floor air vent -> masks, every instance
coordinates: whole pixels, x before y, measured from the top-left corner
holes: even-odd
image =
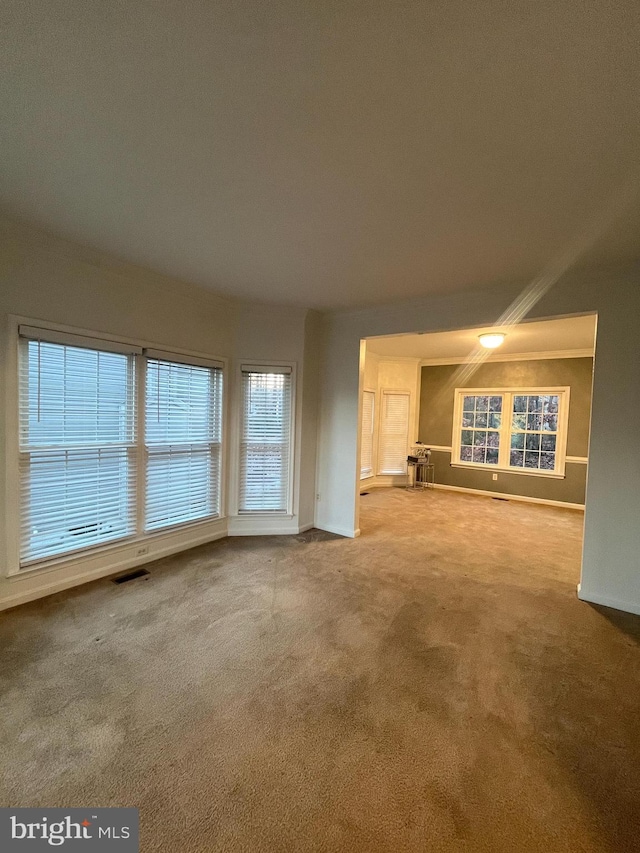
[[[505,502],[509,502],[509,500],[508,498],[500,497],[492,497],[493,500],[503,501]]]
[[[151,573],[145,569],[141,568],[133,571],[126,574],[121,575],[113,579],[114,584],[121,584],[146,576]]]

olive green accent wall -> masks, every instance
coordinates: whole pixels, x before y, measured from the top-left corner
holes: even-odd
[[[419,440],[431,445],[450,447],[452,442],[454,394],[456,388],[488,388],[569,386],[571,390],[568,429],[567,455],[581,457],[588,456],[593,362],[593,358],[578,358],[484,363],[469,378],[460,378],[461,365],[424,366],[421,373]],[[567,462],[565,478],[559,479],[540,476],[498,472],[498,479],[493,481],[491,470],[450,467],[450,453],[433,451],[436,483],[584,505],[587,467],[584,463]]]

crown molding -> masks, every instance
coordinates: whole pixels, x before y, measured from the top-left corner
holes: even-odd
[[[559,359],[582,358],[593,358],[594,354],[593,350],[587,348],[585,349],[564,350],[556,351],[547,351],[528,353],[498,354],[489,356],[479,364],[484,364],[490,362],[504,362],[527,361]],[[472,363],[473,360],[467,357],[440,357],[442,358],[420,359],[420,366],[436,366],[456,364]]]

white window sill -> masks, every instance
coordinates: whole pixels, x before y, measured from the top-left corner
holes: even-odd
[[[286,519],[290,520],[294,518],[294,515],[286,511],[276,510],[269,511],[261,510],[257,511],[240,511],[235,515],[231,515],[230,518],[254,518],[258,517],[265,518],[272,518],[276,517],[280,519]]]
[[[128,549],[146,546],[151,548],[154,542],[175,534],[192,532],[197,533],[213,523],[226,521],[226,517],[215,514],[192,521],[173,525],[137,535],[126,536],[110,542],[80,549],[46,559],[25,563],[11,569],[7,572],[6,577],[15,579],[39,573],[72,567],[80,565],[88,560],[97,559],[106,555],[116,555]],[[147,556],[148,552],[138,556]]]
[[[479,470],[498,473],[542,477],[554,479],[565,479],[565,473],[561,472],[544,471],[539,469],[521,468],[501,467],[497,465],[492,465],[477,463],[473,463],[451,462],[449,467]]]

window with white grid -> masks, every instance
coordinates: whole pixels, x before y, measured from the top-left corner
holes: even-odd
[[[510,446],[510,467],[536,469],[546,471],[554,471],[556,467],[557,453],[558,448],[560,396],[556,394],[537,394],[533,395],[513,395]]]
[[[482,464],[497,465],[499,460],[502,419],[502,410],[503,398],[499,395],[465,395],[463,399],[462,426],[460,438],[460,460],[464,462],[472,462]]]
[[[361,437],[361,465],[360,474],[361,480],[373,476],[373,457],[374,435],[375,401],[375,392],[365,390],[363,393],[362,414]]]
[[[222,372],[220,368],[177,362],[166,359],[147,357],[146,362],[145,393],[145,460],[146,478],[144,528],[149,531],[214,516],[219,513],[220,489],[222,414]]]
[[[242,402],[240,448],[239,513],[263,512],[284,513],[289,512],[292,403],[292,371],[290,367],[243,365],[241,370],[242,380],[241,384]]]
[[[569,387],[540,389],[484,389],[480,391],[457,389],[455,393],[452,463],[474,466],[488,466],[514,472],[559,476],[564,476],[569,400]]]
[[[52,341],[37,338],[38,331],[22,327],[20,342],[20,394],[19,417],[20,471],[20,562],[24,565],[118,540],[136,532],[135,485],[136,470],[134,392],[134,353],[95,348],[82,338]]]

